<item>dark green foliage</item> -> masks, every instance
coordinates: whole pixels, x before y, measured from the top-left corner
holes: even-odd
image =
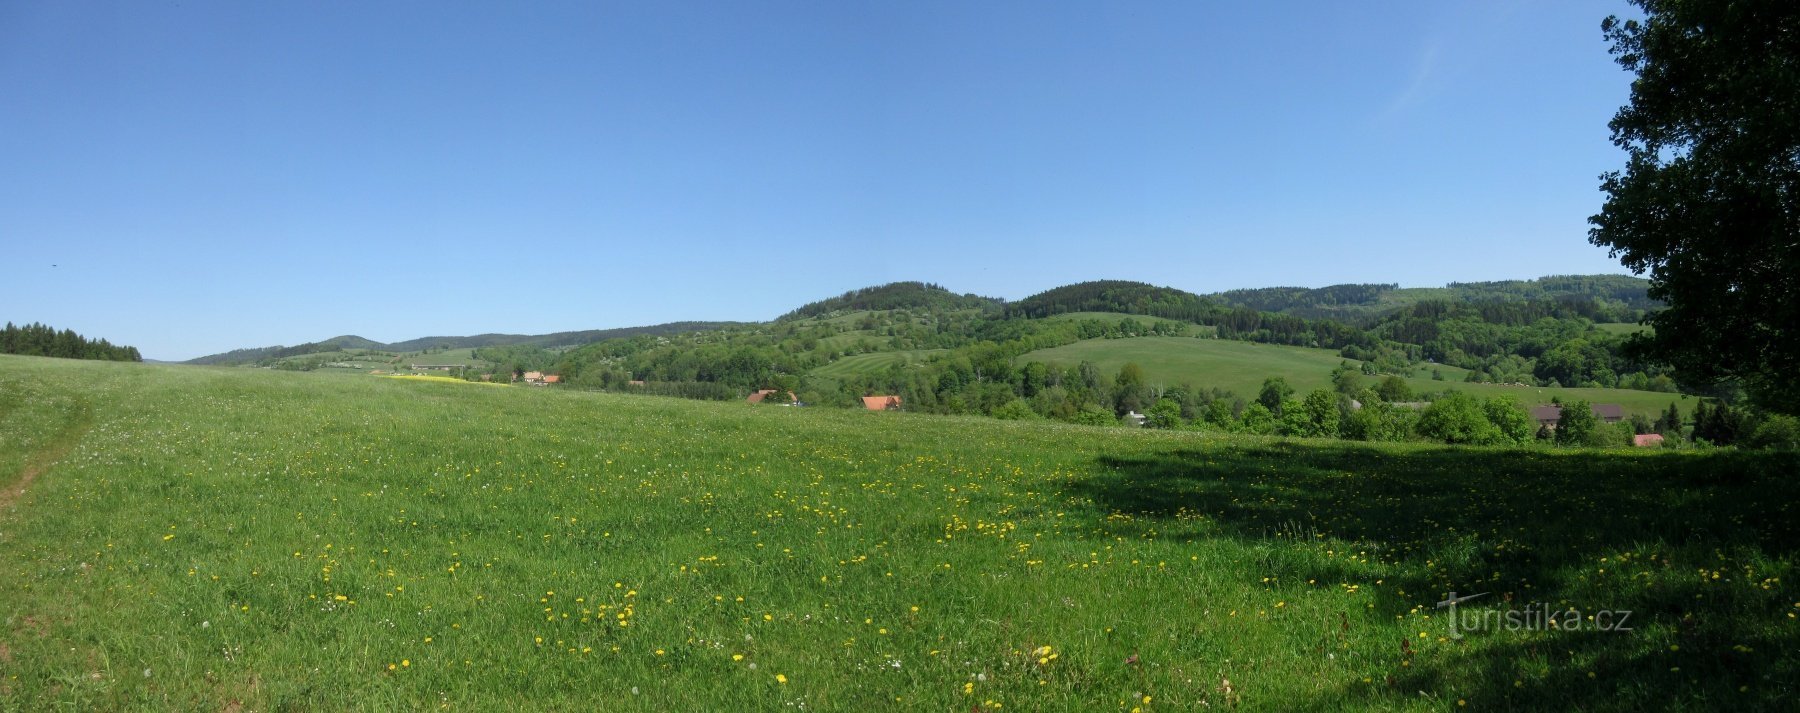
[[[1375,390],[1382,400],[1392,403],[1410,401],[1413,397],[1410,387],[1405,380],[1397,376],[1389,376],[1384,379]]]
[[[1182,426],[1181,408],[1179,403],[1172,399],[1164,398],[1159,400],[1145,412],[1146,418],[1145,425],[1150,428],[1163,429],[1173,429]]]
[[[1333,386],[1338,393],[1349,395],[1354,395],[1362,391],[1364,387],[1361,372],[1357,367],[1345,362],[1333,370],[1332,375]]]
[[[1756,448],[1791,450],[1800,449],[1800,419],[1784,414],[1772,414],[1763,418],[1745,441],[1745,445]]]
[[[39,323],[33,323],[20,327],[8,322],[0,332],[0,353],[66,358],[114,361],[143,361],[136,347],[113,345],[105,339],[90,340],[71,330],[57,330]]]
[[[957,295],[935,284],[919,282],[897,282],[846,292],[841,296],[808,304],[781,316],[776,321],[789,321],[847,311],[912,309],[943,310],[985,309],[1000,304],[1000,300],[971,294]]]
[[[1636,340],[1641,349],[1695,382],[1739,381],[1763,408],[1793,413],[1800,405],[1800,259],[1800,53],[1800,4],[1784,0],[1633,0],[1644,11],[1642,21],[1608,17],[1602,26],[1618,64],[1636,75],[1629,101],[1609,123],[1613,142],[1628,153],[1625,169],[1601,177],[1608,200],[1591,221],[1590,242],[1610,249],[1632,271],[1651,274],[1650,295],[1667,303],[1667,308],[1648,317],[1655,331]]]
[[[1347,284],[1317,288],[1279,287],[1228,291],[1204,296],[1225,305],[1278,313],[1311,319],[1332,319],[1359,326],[1368,325],[1421,299],[1431,301],[1492,304],[1530,301],[1579,304],[1594,321],[1626,322],[1638,320],[1644,312],[1661,306],[1647,295],[1648,280],[1622,275],[1547,276],[1539,279],[1489,282],[1452,283],[1442,288],[1418,288],[1402,291],[1396,284]]]
[[[1497,432],[1492,443],[1521,445],[1530,441],[1534,435],[1533,422],[1529,413],[1514,400],[1503,396],[1493,396],[1483,401],[1483,414]]]
[[[1653,426],[1654,432],[1665,434],[1680,434],[1682,430],[1682,419],[1676,404],[1672,401],[1667,411],[1660,416]]]
[[[1292,434],[1307,437],[1334,438],[1339,436],[1340,424],[1339,395],[1324,389],[1314,389],[1300,403],[1299,431]]]
[[[1074,312],[1116,312],[1153,316],[1216,327],[1221,338],[1283,344],[1340,348],[1350,345],[1372,347],[1375,343],[1355,327],[1328,320],[1312,321],[1297,317],[1241,307],[1227,308],[1212,300],[1181,290],[1135,282],[1106,280],[1082,283],[1056,288],[1007,305],[1004,313],[1010,317],[1039,318]]]
[[[486,334],[467,336],[426,337],[387,344],[352,335],[346,335],[290,347],[282,346],[242,349],[192,359],[183,363],[202,365],[230,365],[264,363],[296,356],[348,350],[370,350],[392,352],[422,351],[435,348],[475,348],[517,345],[544,347],[582,345],[639,335],[671,335],[728,328],[740,323],[683,321],[642,327],[562,332],[542,335]]]
[[[1599,426],[1598,420],[1594,414],[1590,404],[1584,400],[1576,399],[1562,404],[1554,434],[1554,439],[1557,445],[1584,445],[1589,444],[1593,435]]]
[[[1003,420],[1026,420],[1038,418],[1038,416],[1027,402],[1021,399],[1014,399],[997,408],[990,414],[992,417]]]
[[[1109,410],[1105,410],[1094,407],[1080,409],[1070,420],[1073,423],[1097,426],[1116,426],[1120,425],[1117,417]]]
[[[1254,434],[1270,434],[1275,433],[1278,427],[1278,422],[1274,412],[1259,402],[1254,402],[1247,405],[1241,413],[1238,428],[1242,432]]]
[[[1451,391],[1431,404],[1422,414],[1417,425],[1418,433],[1422,436],[1452,444],[1488,444],[1499,442],[1502,436],[1499,428],[1489,421],[1484,405],[1472,396],[1458,391]]]
[[[1737,441],[1745,429],[1745,415],[1742,411],[1722,402],[1714,402],[1710,408],[1703,401],[1695,410],[1692,438],[1697,441],[1705,441],[1714,445],[1731,445]]]
[[[1288,384],[1285,378],[1277,376],[1266,378],[1259,393],[1257,401],[1272,413],[1280,414],[1283,404],[1294,392],[1293,387]]]
[[[1412,436],[1419,414],[1411,408],[1394,406],[1380,401],[1371,401],[1352,413],[1344,423],[1344,437],[1353,440],[1394,442],[1407,440]]]

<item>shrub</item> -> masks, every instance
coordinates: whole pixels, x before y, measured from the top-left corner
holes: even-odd
[[[1499,430],[1488,419],[1481,404],[1473,397],[1462,392],[1452,391],[1432,403],[1421,416],[1418,425],[1418,432],[1424,436],[1452,444],[1480,444],[1496,442],[1500,437]]]

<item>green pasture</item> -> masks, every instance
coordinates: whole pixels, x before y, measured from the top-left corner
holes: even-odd
[[[946,353],[948,349],[921,349],[876,352],[847,356],[809,371],[809,375],[840,380],[849,376],[880,373],[896,365],[908,365],[922,363],[929,360],[932,355]]]
[[[1301,393],[1317,388],[1331,388],[1330,373],[1344,359],[1334,350],[1263,344],[1230,340],[1165,337],[1144,337],[1123,339],[1093,339],[1028,353],[1018,358],[1018,362],[1035,361],[1070,366],[1090,360],[1109,375],[1131,361],[1140,365],[1151,383],[1170,387],[1183,383],[1227,389],[1247,399],[1256,397],[1265,378],[1280,376]],[[1678,394],[1620,389],[1518,386],[1487,383],[1466,383],[1467,370],[1448,366],[1424,365],[1405,377],[1414,393],[1439,393],[1452,388],[1481,396],[1498,395],[1511,396],[1525,406],[1547,404],[1554,397],[1620,404],[1628,414],[1639,413],[1654,417],[1675,402],[1683,413],[1690,413],[1695,400]],[[1443,381],[1430,379],[1433,368],[1443,373]],[[1377,377],[1365,377],[1372,386]]]
[[[1794,588],[1800,482],[1791,456],[1721,451],[1647,452],[1511,450],[1293,440],[830,409],[778,409],[638,396],[254,370],[0,356],[0,710],[604,710],[613,711],[1784,710],[1800,691],[1800,589]],[[1555,610],[1559,624],[1505,625],[1506,614]],[[1455,620],[1437,602],[1467,594]]]

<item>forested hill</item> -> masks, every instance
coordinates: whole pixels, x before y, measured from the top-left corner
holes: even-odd
[[[104,339],[89,339],[71,330],[56,330],[46,325],[34,323],[20,327],[8,322],[0,332],[0,353],[67,358],[116,361],[143,361],[136,347],[114,345]]]
[[[1007,305],[1007,316],[1037,318],[1076,312],[1119,312],[1198,322],[1225,312],[1219,304],[1183,290],[1137,282],[1114,280],[1098,280],[1057,287]]]
[[[392,343],[381,343],[358,336],[348,335],[292,346],[275,346],[235,350],[188,360],[184,363],[198,365],[226,365],[249,364],[265,360],[356,349],[398,352],[410,352],[433,348],[449,349],[517,345],[528,345],[541,347],[578,346],[612,339],[644,335],[665,335],[714,330],[743,325],[737,322],[684,321],[647,326],[562,332],[539,335],[497,334],[492,333],[469,336],[433,336]]]
[[[1331,319],[1362,326],[1425,301],[1460,303],[1548,301],[1586,302],[1596,305],[1607,318],[1599,321],[1634,321],[1645,312],[1662,306],[1648,296],[1648,280],[1624,275],[1561,275],[1528,280],[1452,283],[1436,288],[1402,288],[1395,284],[1344,284],[1317,288],[1281,287],[1233,290],[1203,296],[1224,305],[1317,319]]]
[[[1006,314],[1010,317],[1039,318],[1068,313],[1111,312],[1158,317],[1214,327],[1222,338],[1336,348],[1362,343],[1357,331],[1332,320],[1310,320],[1295,316],[1243,307],[1227,307],[1211,299],[1178,289],[1128,281],[1103,280],[1058,287],[1007,305]]]
[[[986,309],[1003,303],[999,299],[970,294],[958,295],[938,285],[914,281],[893,283],[846,292],[840,296],[810,303],[783,315],[775,321],[779,322],[821,316],[836,312],[872,310],[920,309],[938,311],[951,311],[969,309]]]

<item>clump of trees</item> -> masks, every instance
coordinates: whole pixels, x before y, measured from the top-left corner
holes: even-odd
[[[114,345],[104,339],[88,339],[71,330],[57,330],[36,322],[21,327],[8,322],[0,332],[0,353],[79,359],[140,362],[143,358],[135,347]]]

